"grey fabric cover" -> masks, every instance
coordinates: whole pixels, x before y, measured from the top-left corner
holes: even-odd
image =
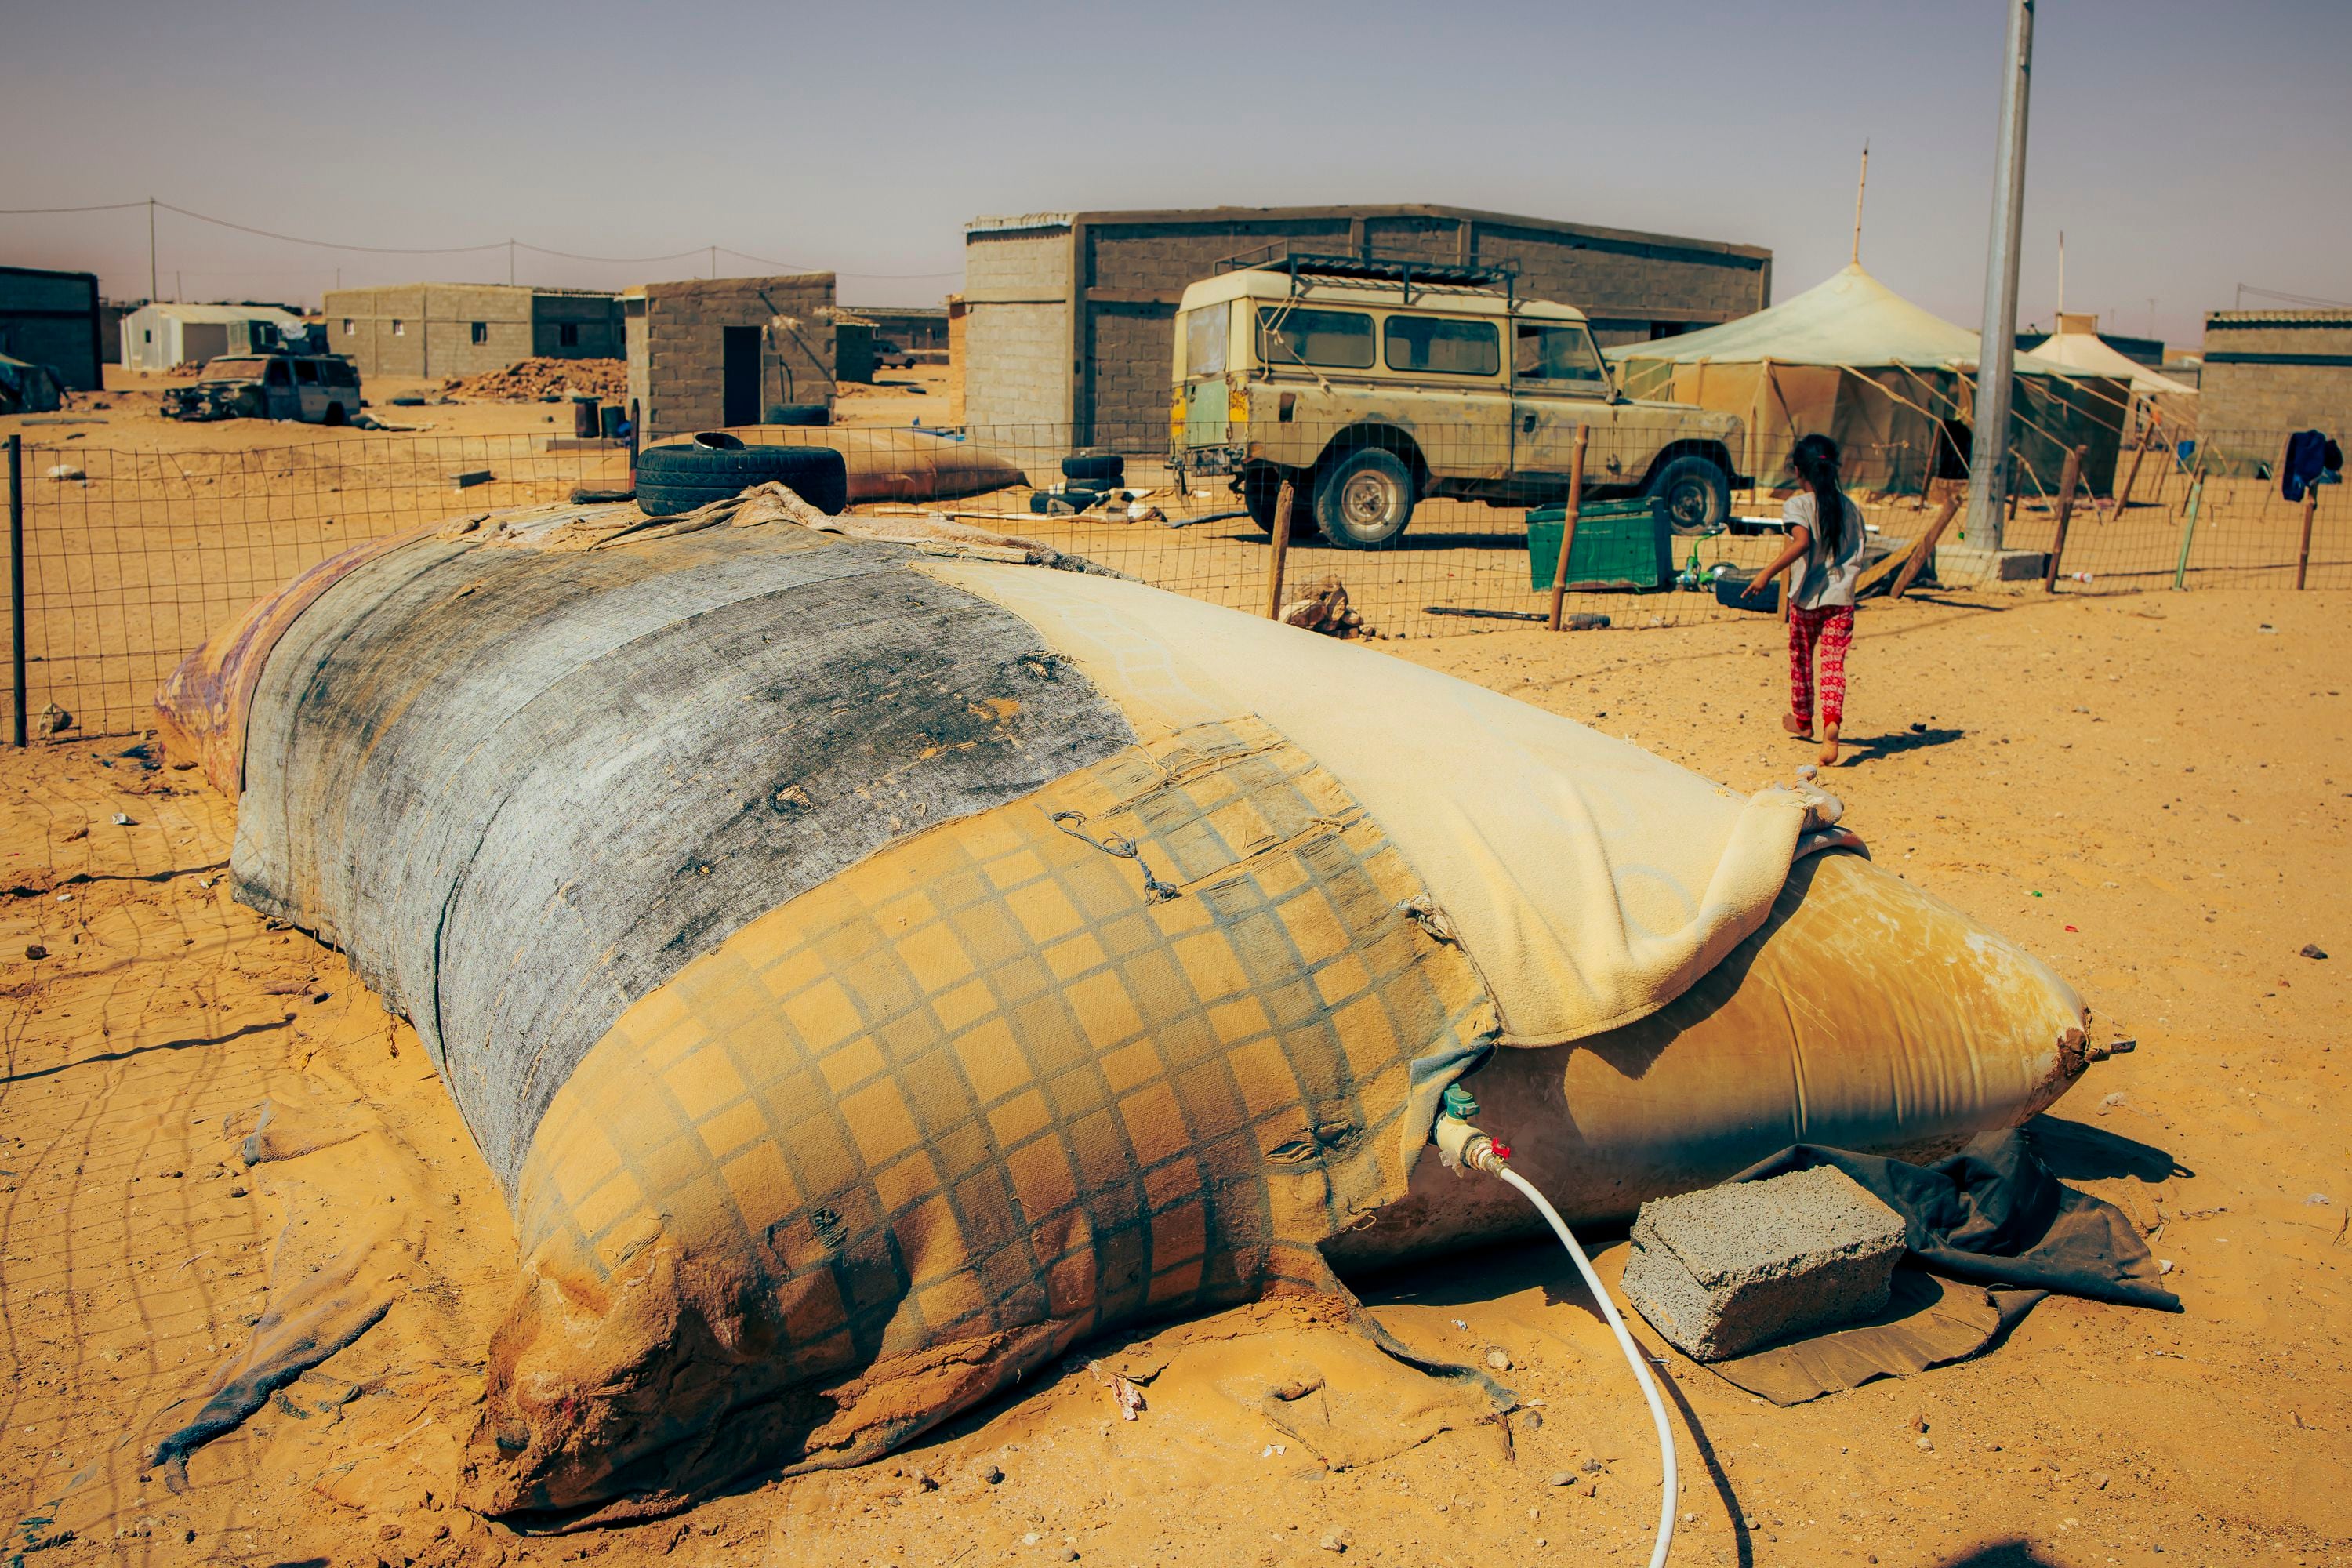
[[[509,1191],[548,1100],[623,1009],[742,925],[895,839],[1024,795],[1134,739],[1122,715],[1013,615],[906,567],[910,551],[779,529],[561,553],[430,538],[361,566],[307,610],[273,651],[252,705],[233,870],[239,898],[349,951],[360,976],[417,1027],[488,1162]]]

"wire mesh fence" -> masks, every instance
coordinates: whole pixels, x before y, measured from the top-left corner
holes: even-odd
[[[1565,611],[1625,628],[1680,626],[1753,613],[1718,602],[1717,577],[1756,573],[1782,549],[1782,506],[1795,488],[1784,448],[1701,449],[1587,420],[1579,487],[1573,426],[1417,424],[1404,441],[1352,428],[1232,426],[1213,443],[1173,442],[1165,425],[1073,453],[1066,427],[759,427],[732,433],[749,445],[791,441],[843,452],[853,512],[934,511],[986,530],[1041,541],[1170,591],[1257,614],[1341,584],[1361,636],[1420,638],[1547,623],[1570,489],[1583,500],[1563,576]],[[11,448],[23,560],[25,683],[11,698],[37,734],[68,725],[81,734],[131,733],[151,724],[155,688],[178,660],[260,596],[347,548],[453,518],[633,490],[631,452],[612,443],[358,432],[266,449],[181,451],[24,444]],[[2007,551],[2047,552],[2061,542],[2056,586],[2071,594],[2257,585],[2352,588],[2352,518],[2339,488],[2320,487],[2315,510],[2284,499],[2275,476],[2283,433],[2210,435],[2194,452],[2166,446],[2127,449],[2084,475],[2071,502],[2025,475],[1999,541]],[[1892,458],[1877,465],[1885,488],[1852,490],[1867,525],[1865,561],[1908,554],[1948,512],[1960,483]],[[2040,591],[2042,582],[2000,584],[1995,557],[1955,519],[1942,530],[1926,582],[1948,589]],[[1292,487],[1286,546],[1273,548],[1284,479]]]

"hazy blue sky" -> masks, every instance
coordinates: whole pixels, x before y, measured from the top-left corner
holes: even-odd
[[[976,215],[1076,208],[1387,201],[1445,203],[1770,246],[1781,299],[1845,262],[1858,148],[1873,147],[1864,261],[1888,283],[1957,321],[1979,320],[2004,7],[1998,0],[1906,4],[1449,4],[803,5],[412,0],[395,5],[4,0],[0,6],[0,208],[158,198],[256,226],[358,245],[426,247],[520,239],[552,249],[635,258],[715,244],[793,265],[838,269],[845,301],[931,303],[958,282],[963,223]],[[2038,30],[2021,316],[2046,318],[2056,300],[2055,231],[2066,230],[2069,307],[2113,311],[2119,329],[2183,340],[2242,283],[2351,300],[2352,5],[2042,0]],[[507,255],[364,256],[252,238],[163,215],[162,283],[190,297],[316,297],[331,283],[507,276]],[[97,269],[110,296],[146,293],[145,212],[0,217],[0,261]],[[522,279],[603,287],[703,272],[702,258],[602,265],[521,254]],[[770,269],[722,255],[723,272]]]

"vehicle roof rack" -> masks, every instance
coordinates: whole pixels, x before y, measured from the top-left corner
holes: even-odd
[[[1267,270],[1286,273],[1293,296],[1320,280],[1378,285],[1397,284],[1410,304],[1416,290],[1499,292],[1508,300],[1515,298],[1517,268],[1514,265],[1449,264],[1401,256],[1318,254],[1293,251],[1286,242],[1277,242],[1219,260],[1215,267],[1218,274],[1237,270]]]

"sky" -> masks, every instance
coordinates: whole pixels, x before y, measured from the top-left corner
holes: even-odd
[[[164,298],[317,300],[327,287],[436,279],[610,287],[675,278],[724,274],[833,268],[846,304],[933,304],[960,283],[963,225],[981,215],[1139,207],[1426,202],[1769,247],[1780,300],[1847,262],[1859,150],[1872,149],[1862,259],[1885,282],[1953,321],[1979,322],[2006,6],[1998,0],[1439,4],[970,4],[410,0],[399,5],[264,0],[0,0],[0,209],[142,204],[126,211],[0,216],[0,262],[96,271],[110,299],[148,293],[147,199],[285,236],[372,247],[493,247],[464,254],[387,255],[266,239],[161,211],[155,260]],[[2020,323],[2047,322],[2058,301],[2057,233],[2065,232],[2065,303],[2116,331],[2195,345],[2205,310],[2233,307],[2241,286],[2352,301],[2350,4],[2041,0],[2036,26]]]

